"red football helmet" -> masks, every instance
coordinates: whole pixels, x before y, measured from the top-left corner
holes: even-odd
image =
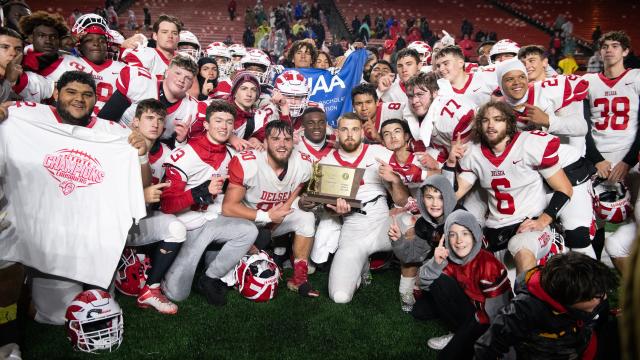
[[[236,286],[241,295],[250,300],[257,302],[265,302],[274,298],[277,292],[278,284],[280,277],[280,270],[271,257],[265,251],[261,251],[257,254],[244,256],[235,268]]]
[[[630,201],[630,194],[626,186],[623,182],[619,182],[612,184],[603,180],[596,180],[594,183],[594,209],[597,217],[611,223],[620,223],[626,220],[628,216],[632,214],[633,207]]]
[[[150,259],[142,254],[138,255],[134,248],[128,247],[123,250],[115,278],[115,287],[122,293],[129,296],[139,296],[140,291],[146,282],[146,271],[150,266]]]
[[[102,350],[114,351],[121,345],[123,338],[123,321],[122,310],[116,301],[111,297],[109,293],[102,290],[87,290],[77,295],[68,307],[65,315],[67,335],[73,346],[76,350],[93,353]]]

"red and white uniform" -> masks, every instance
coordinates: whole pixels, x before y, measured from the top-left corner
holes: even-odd
[[[407,104],[408,102],[408,98],[406,94],[406,89],[403,83],[401,82],[399,77],[396,77],[395,81],[392,84],[389,89],[383,93],[377,90],[378,97],[381,101],[386,102],[394,102],[398,103]]]
[[[465,98],[457,95],[439,95],[433,101],[426,116],[420,127],[420,138],[431,147],[438,150],[438,156],[436,160],[442,164],[447,160],[451,146],[452,141],[460,135],[462,141],[466,142],[469,138],[472,132],[473,119],[475,114],[476,105]]]
[[[109,99],[116,89],[116,82],[122,69],[126,67],[126,64],[108,59],[100,65],[92,63],[83,57],[76,57],[69,55],[64,55],[63,57],[46,69],[42,73],[46,78],[55,83],[65,71],[81,71],[92,75],[96,83],[96,103],[93,114],[97,115],[104,105]]]
[[[20,96],[22,100],[27,101],[35,102],[39,103],[52,97],[54,88],[54,82],[49,80],[42,76],[30,71],[25,71],[20,76],[12,89],[16,94]]]
[[[360,186],[356,195],[356,199],[365,202],[369,201],[379,196],[386,196],[387,189],[385,184],[378,174],[379,164],[376,158],[379,158],[387,163],[391,162],[393,156],[393,152],[380,145],[364,144],[362,150],[358,156],[352,156],[346,153],[341,149],[335,149],[321,160],[319,163],[352,168],[363,168],[365,171]]]
[[[556,137],[540,131],[516,133],[502,154],[497,156],[488,148],[478,143],[471,144],[459,164],[462,170],[460,177],[472,185],[478,180],[481,187],[489,192],[489,215],[485,225],[490,228],[499,228],[521,222],[526,218],[532,218],[540,215],[546,206],[544,184],[541,176],[551,176],[561,168],[558,154],[560,140]]]
[[[622,152],[620,159],[613,161],[614,163],[622,159],[632,144],[637,133],[638,106],[640,95],[640,69],[629,69],[615,79],[608,79],[601,73],[586,74],[582,77],[589,82],[589,101],[591,112],[591,134],[600,153],[611,153]]]
[[[165,163],[165,180],[172,184],[164,191],[161,201],[161,210],[166,213],[176,214],[189,230],[201,227],[206,221],[216,218],[221,212],[223,193],[217,196],[213,204],[203,206],[195,203],[191,194],[190,190],[209,180],[214,176],[221,177],[228,175],[228,169],[233,153],[232,149],[224,145],[216,145],[211,143],[206,135],[189,139],[185,146],[174,149]]]
[[[165,144],[157,141],[149,152],[149,162],[151,170],[152,178],[152,183],[157,184],[163,179],[165,172],[164,163],[168,161],[169,157],[171,154],[171,149]]]
[[[395,154],[393,154],[389,162],[389,164],[395,172],[399,175],[401,179],[404,184],[410,187],[418,187],[427,176],[427,170],[424,169],[421,164],[417,157],[414,153],[410,153],[409,157],[405,163],[401,164],[397,159]]]
[[[170,60],[156,48],[140,47],[134,49],[129,49],[124,52],[121,57],[128,64],[132,66],[141,67],[147,69],[155,77],[159,80],[162,80],[170,62]]]
[[[468,75],[467,81],[462,88],[458,89],[454,87],[453,90],[455,93],[464,97],[468,100],[474,103],[479,107],[491,100],[491,96],[498,87],[496,76],[494,72],[485,73],[481,72],[476,72]]]
[[[334,142],[328,139],[320,144],[315,144],[308,140],[303,136],[301,136],[300,141],[295,147],[298,152],[305,153],[310,156],[313,163],[319,161],[332,151],[334,148]]]
[[[224,80],[219,80],[217,85],[213,92],[213,94],[209,97],[215,99],[224,98],[231,95],[232,85],[232,81],[229,79],[222,79]]]
[[[132,105],[125,111],[120,121],[130,126],[134,117],[138,102],[149,98],[158,99],[162,83],[153,78],[149,72],[143,68],[137,67],[125,67],[121,72],[116,84],[118,91],[126,97]],[[199,101],[188,94],[187,96],[168,107],[165,122],[165,129],[161,137],[164,139],[171,137],[174,131],[176,121],[182,122],[187,120],[191,124],[199,120],[203,122],[206,112],[206,103]]]
[[[312,168],[311,158],[307,154],[299,152],[294,149],[290,157],[284,178],[281,181],[268,163],[266,151],[249,150],[241,152],[234,156],[229,166],[229,181],[233,184],[245,187],[246,193],[243,202],[249,208],[267,211],[277,204],[288,200],[292,193],[299,187],[310,179]]]
[[[406,103],[394,102],[385,102],[379,101],[376,107],[376,113],[373,131],[375,131],[379,134],[381,129],[382,123],[387,120],[392,119],[403,119],[403,114],[405,110]],[[365,136],[370,140],[373,140],[373,135],[369,132],[365,132]]]

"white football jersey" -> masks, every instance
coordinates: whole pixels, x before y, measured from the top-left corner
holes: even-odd
[[[411,152],[406,162],[402,164],[398,161],[395,154],[393,154],[389,162],[389,164],[400,177],[403,183],[410,188],[415,188],[420,186],[423,180],[425,180],[428,174],[426,169],[423,168],[418,158]]]
[[[553,175],[560,167],[558,153],[560,142],[558,138],[540,131],[520,132],[515,135],[502,154],[498,155],[493,154],[492,150],[478,143],[469,144],[466,154],[460,161],[459,165],[461,169],[460,178],[473,185],[478,179],[481,187],[487,191],[490,197],[489,202],[489,215],[485,225],[490,228],[499,228],[519,223],[526,219],[539,216],[546,206],[544,183],[541,174],[548,176]]]
[[[165,144],[157,141],[149,152],[149,162],[151,170],[153,184],[158,184],[164,177],[165,170],[164,163],[167,162],[171,153],[171,149]]]
[[[403,114],[405,110],[405,103],[395,102],[385,102],[379,101],[376,107],[376,114],[374,126],[374,130],[379,134],[381,129],[382,124],[387,120],[392,119],[398,119],[403,120]],[[370,140],[373,140],[372,134],[365,132],[365,136]]]
[[[430,139],[429,146],[439,151],[437,159],[441,164],[445,162],[449,155],[452,141],[459,135],[463,142],[467,142],[472,133],[473,120],[475,115],[476,105],[465,98],[461,96],[440,95],[435,98],[430,106],[427,114],[420,127],[420,139]]]
[[[299,152],[305,153],[310,156],[310,157],[313,162],[317,162],[329,154],[334,147],[334,142],[329,140],[325,140],[322,144],[315,144],[308,140],[303,136],[301,136],[300,141],[295,147]]]
[[[52,97],[55,83],[42,76],[30,71],[25,71],[20,76],[13,88],[13,90],[22,100],[39,103]]]
[[[164,74],[168,67],[170,60],[157,49],[155,48],[143,47],[139,47],[135,49],[128,49],[124,51],[122,58],[126,63],[132,66],[142,67],[148,70],[156,79],[161,80],[164,78]]]
[[[236,185],[245,187],[246,191],[243,203],[249,208],[265,211],[269,210],[278,203],[286,202],[294,191],[309,180],[312,172],[312,162],[310,156],[293,148],[284,177],[281,180],[268,163],[268,155],[266,151],[247,150],[239,153],[234,156],[229,165],[229,182]]]
[[[379,98],[383,102],[408,104],[408,98],[406,94],[406,90],[405,85],[401,83],[400,79],[397,75],[395,80],[387,91],[383,93],[378,92]]]
[[[121,121],[129,126],[133,120],[138,103],[143,100],[151,98],[155,99],[159,99],[160,87],[162,83],[153,78],[149,72],[143,68],[139,67],[125,67],[121,72],[116,84],[119,92],[128,98],[131,104],[127,109],[122,116]],[[199,101],[188,94],[186,97],[178,101],[167,108],[167,115],[165,119],[165,130],[160,138],[166,139],[171,137],[175,130],[175,122],[189,122],[190,125],[196,123],[198,120],[203,121],[206,113],[206,103]]]
[[[464,97],[475,104],[479,107],[491,100],[491,96],[499,86],[494,72],[475,72],[470,74],[466,82],[463,87],[459,89],[453,88],[453,91],[457,94]]]
[[[115,91],[116,87],[116,83],[121,71],[126,65],[124,63],[107,59],[104,63],[99,65],[91,62],[84,57],[77,57],[65,54],[57,64],[50,67],[52,72],[45,77],[54,83],[57,82],[64,72],[71,71],[81,71],[92,75],[96,83],[96,102],[93,114],[97,115],[104,105]]]
[[[589,99],[591,115],[591,133],[598,151],[608,153],[622,151],[628,151],[634,141],[638,127],[637,121],[638,117],[638,106],[640,95],[640,69],[628,69],[618,77],[614,79],[607,79],[603,73],[593,73],[582,75],[589,83]]]
[[[556,75],[554,76],[534,83],[541,93],[553,102],[555,112],[575,102],[581,102],[588,97],[589,82],[585,79],[575,75]]]
[[[360,168],[365,169],[361,183],[356,195],[356,199],[365,202],[369,201],[379,196],[386,196],[387,190],[384,180],[380,177],[378,172],[380,163],[376,160],[378,158],[386,163],[390,163],[393,156],[393,152],[380,145],[370,144],[362,144],[362,151],[358,154],[349,154],[340,149],[334,149],[319,162],[322,164],[326,164],[352,168]]]

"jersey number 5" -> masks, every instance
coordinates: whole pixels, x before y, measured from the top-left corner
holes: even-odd
[[[510,188],[510,183],[508,179],[504,178],[496,178],[491,181],[491,187],[495,193],[495,197],[497,201],[497,209],[501,214],[510,215],[514,214],[515,210],[514,198],[510,194],[506,193],[500,191],[499,187],[506,189]]]
[[[595,107],[603,106],[600,116],[602,118],[602,122],[595,122],[594,127],[598,130],[605,130],[609,127],[613,130],[625,130],[628,124],[629,118],[630,102],[628,97],[616,97],[610,100],[607,98],[601,98],[595,99],[594,104]]]

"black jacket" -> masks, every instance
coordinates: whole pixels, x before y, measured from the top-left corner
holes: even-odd
[[[510,346],[514,346],[519,360],[540,359],[548,360],[563,359],[580,359],[585,353],[593,335],[593,329],[600,316],[605,316],[608,311],[607,299],[602,301],[599,313],[590,318],[580,317],[576,311],[565,307],[557,302],[548,295],[542,287],[540,281],[540,268],[536,267],[523,274],[524,278],[516,282],[516,297],[500,311],[485,334],[477,340],[475,347],[475,359],[495,359],[499,356],[508,352]]]

